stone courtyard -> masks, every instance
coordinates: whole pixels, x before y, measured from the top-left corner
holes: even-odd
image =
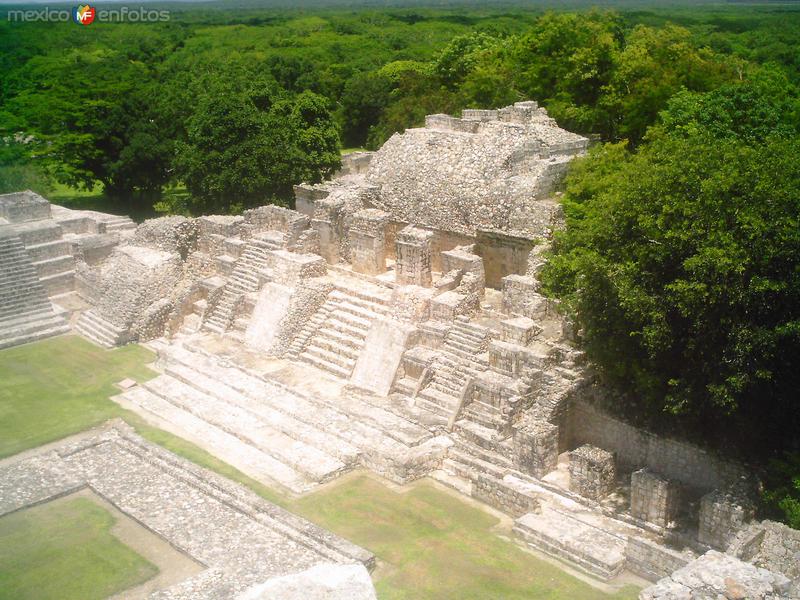
[[[755,482],[744,467],[694,446],[640,430],[602,410],[604,392],[575,342],[579,332],[560,314],[557,302],[541,294],[537,276],[554,231],[563,226],[557,188],[570,160],[585,153],[589,140],[560,129],[534,101],[496,110],[465,110],[461,118],[430,115],[424,127],[394,135],[378,152],[346,155],[341,172],[330,182],[295,187],[296,210],[269,205],[245,211],[241,216],[167,217],[136,224],[114,216],[65,210],[30,192],[0,196],[0,348],[74,330],[105,348],[137,341],[157,351],[159,376],[141,385],[125,384],[113,399],[156,426],[191,441],[261,483],[297,496],[362,467],[400,485],[428,476],[511,517],[518,542],[605,582],[630,572],[654,584],[641,598],[800,598],[800,532],[752,517]],[[0,477],[0,514],[88,485],[209,568],[156,597],[230,597],[273,577],[297,572],[325,563],[372,565],[369,553],[263,502],[243,497],[220,479],[145,444],[121,424],[90,439],[3,467]]]

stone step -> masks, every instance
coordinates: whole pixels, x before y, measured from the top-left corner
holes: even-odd
[[[350,312],[343,310],[337,306],[331,313],[331,317],[348,325],[353,329],[361,331],[363,335],[366,335],[371,326],[371,320],[355,315]]]
[[[399,379],[394,382],[393,391],[399,393],[411,396],[416,388],[417,380],[412,378],[404,377]]]
[[[21,321],[14,323],[6,321],[0,327],[0,337],[5,338],[14,338],[21,337],[39,330],[51,329],[62,326],[67,324],[64,318],[55,314],[51,310],[50,314],[45,314],[37,313],[40,315],[38,319],[32,319]]]
[[[334,341],[341,347],[346,347],[355,350],[356,357],[358,355],[358,351],[363,347],[364,339],[352,336],[328,326],[318,328],[317,335],[332,342]]]
[[[112,399],[124,406],[144,415],[146,419],[162,429],[186,439],[202,448],[221,460],[231,465],[248,476],[268,486],[277,486],[298,494],[306,492],[314,486],[297,471],[255,447],[178,407],[142,386],[137,386]]]
[[[466,406],[462,414],[466,418],[487,428],[499,428],[503,423],[503,418],[499,410],[479,402],[473,402]]]
[[[466,443],[474,445],[510,459],[513,455],[512,445],[508,438],[500,436],[496,430],[465,419],[459,419],[454,426],[454,433],[462,438]]]
[[[468,442],[459,436],[454,436],[455,444],[451,450],[451,453],[456,450],[462,453],[490,464],[498,468],[509,469],[513,468],[512,460],[508,457],[512,451],[510,444],[507,452],[502,454],[479,445]]]
[[[470,468],[476,474],[488,474],[496,478],[501,479],[505,476],[509,469],[506,464],[496,464],[490,460],[486,460],[471,453],[457,446],[449,448],[448,458],[453,461]]]
[[[477,345],[471,345],[463,343],[454,339],[450,338],[445,341],[445,346],[451,350],[456,349],[465,352],[469,355],[473,355],[479,353],[480,349]]]
[[[364,329],[355,326],[334,316],[330,316],[325,321],[325,328],[332,329],[344,335],[346,335],[352,338],[360,340],[361,345],[366,338],[366,332]]]
[[[333,354],[347,360],[344,362],[356,364],[355,363],[359,355],[359,350],[345,344],[340,343],[338,339],[334,336],[329,337],[322,332],[318,331],[316,336],[312,339],[307,348],[315,347],[326,352],[328,354]],[[322,355],[323,359],[328,357],[326,355]]]
[[[356,362],[356,358],[330,350],[322,345],[323,341],[318,338],[320,337],[315,337],[306,347],[306,352],[316,357],[338,365],[346,369],[352,369]]]
[[[545,507],[540,514],[530,513],[524,515],[516,520],[513,531],[520,539],[535,549],[573,564],[591,574],[606,580],[615,577],[624,569],[626,540],[591,525],[578,520],[561,511],[556,511]]]
[[[294,439],[299,440],[339,460],[349,468],[357,463],[360,452],[357,447],[327,431],[328,426],[322,424],[323,430],[296,418],[291,411],[281,411],[272,404],[281,400],[282,390],[275,389],[269,394],[259,393],[258,397],[252,397],[220,381],[179,363],[169,362],[165,369],[165,373],[182,382],[208,395],[252,413],[275,429]]]
[[[346,303],[378,315],[387,315],[390,311],[389,307],[381,302],[365,299],[348,291],[343,291],[335,287],[329,294],[329,299],[339,303]]]
[[[426,399],[429,402],[438,406],[449,416],[455,408],[458,401],[458,398],[452,395],[444,393],[437,389],[433,389],[429,386],[424,389],[420,392],[419,396]]]
[[[26,246],[27,252],[32,260],[36,262],[65,255],[71,255],[71,247],[70,243],[64,240],[55,240],[38,244],[34,244]]]
[[[10,318],[15,316],[24,314],[50,305],[46,295],[42,289],[38,288],[23,291],[13,296],[5,297],[0,293],[0,319]]]
[[[353,280],[351,285],[335,284],[335,290],[351,298],[357,298],[375,305],[386,306],[391,302],[391,290],[383,287],[371,285],[361,280]]]
[[[284,391],[281,395],[281,403],[274,406],[280,410],[289,411],[297,418],[335,435],[349,431],[352,426],[357,430],[351,442],[362,450],[375,442],[377,432],[389,439],[407,446],[414,446],[432,437],[431,433],[418,425],[400,417],[390,411],[365,402],[353,394],[342,395],[334,400],[320,396],[308,397]],[[213,359],[180,347],[170,346],[165,352],[167,357],[207,374],[254,398],[262,398],[267,403],[280,387],[250,375],[236,368],[222,367]],[[358,443],[358,435],[367,436],[363,442]]]
[[[71,271],[74,273],[74,267],[75,261],[73,255],[67,255],[43,260],[33,263],[40,277]]]
[[[36,244],[62,239],[63,231],[59,224],[51,220],[44,220],[20,224],[15,227],[15,232],[26,246]]]
[[[11,319],[35,312],[52,309],[52,305],[44,294],[40,293],[34,296],[30,296],[24,301],[10,301],[6,305],[0,298],[0,320]]]
[[[307,363],[317,367],[344,379],[349,379],[352,372],[352,368],[349,369],[338,364],[327,360],[319,356],[309,353],[307,349],[299,354],[299,359]]]
[[[71,270],[55,274],[42,277],[40,277],[40,282],[45,288],[49,296],[61,294],[75,290],[75,270]]]
[[[0,333],[0,349],[8,348],[19,345],[41,340],[46,338],[64,334],[70,331],[69,325],[65,324],[46,329],[39,329],[19,336],[8,338],[4,338]]]
[[[22,324],[51,317],[55,314],[53,311],[52,306],[48,304],[40,308],[36,308],[27,312],[23,312],[13,316],[4,318],[0,318],[0,329],[9,329]]]
[[[438,403],[434,403],[429,400],[429,397],[419,394],[415,401],[415,407],[419,409],[427,411],[432,416],[436,418],[440,424],[445,425],[448,421],[451,413],[441,407]]]
[[[116,346],[116,339],[100,329],[95,328],[93,324],[79,319],[79,320],[75,325],[75,330],[84,337],[96,344],[105,348],[112,348]]]
[[[169,402],[269,455],[300,473],[309,481],[319,483],[330,480],[346,470],[344,463],[314,447],[297,440],[274,428],[267,422],[255,414],[215,396],[211,396],[169,375],[162,375],[144,384],[145,388]]]

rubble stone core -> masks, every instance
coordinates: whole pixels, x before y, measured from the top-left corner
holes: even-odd
[[[712,550],[796,582],[800,576],[788,565],[797,542],[789,533],[753,522],[750,510],[715,500],[728,488],[753,490],[752,476],[740,465],[681,440],[662,438],[603,411],[604,390],[574,342],[581,333],[559,311],[559,302],[541,295],[538,274],[545,261],[552,231],[562,225],[557,188],[570,159],[585,152],[588,140],[562,130],[532,101],[496,110],[465,110],[461,118],[431,115],[423,127],[395,135],[378,152],[344,156],[342,172],[329,182],[295,187],[297,211],[270,205],[248,210],[239,216],[169,217],[148,221],[128,233],[77,234],[73,256],[77,332],[106,346],[142,341],[158,353],[159,377],[125,389],[113,399],[155,425],[190,440],[257,481],[300,495],[353,469],[366,468],[398,484],[428,476],[512,516],[516,540],[602,579],[614,579],[626,570],[654,582],[694,564]],[[6,224],[40,263],[29,223],[43,223],[44,204],[4,196],[3,215],[35,220]],[[7,280],[35,276],[17,242],[0,239],[0,258],[12,267]],[[50,234],[73,219],[52,205],[61,222],[32,227]],[[699,567],[727,569],[731,563],[707,559]]]

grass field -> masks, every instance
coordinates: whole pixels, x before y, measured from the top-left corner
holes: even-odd
[[[295,512],[373,551],[385,565],[376,572],[375,582],[380,600],[516,600],[550,599],[567,600],[635,600],[639,590],[629,587],[613,595],[603,593],[549,563],[523,551],[515,544],[498,536],[491,529],[499,523],[497,518],[449,493],[439,490],[431,483],[421,483],[402,493],[393,490],[368,476],[360,476],[296,501],[289,507]]]
[[[62,503],[46,504],[0,517],[0,600],[99,600],[148,580],[158,572],[157,568],[113,536],[111,530],[115,521],[111,514],[87,498],[76,498]]]
[[[145,438],[253,489],[256,493],[375,552],[384,565],[374,576],[381,600],[408,599],[471,599],[625,600],[637,598],[633,587],[612,595],[602,593],[547,562],[541,561],[490,530],[498,523],[495,517],[425,482],[401,494],[367,476],[354,477],[300,499],[290,499],[248,477],[185,440],[147,425],[135,414],[124,410],[108,398],[118,391],[112,384],[128,376],[142,382],[156,374],[145,366],[155,358],[152,353],[136,344],[108,351],[73,335],[0,351],[0,458],[76,433],[114,417],[123,417]]]

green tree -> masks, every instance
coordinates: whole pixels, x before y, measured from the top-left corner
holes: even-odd
[[[624,411],[661,428],[668,426],[728,444],[728,449],[747,450],[766,454],[798,445],[800,414],[796,391],[800,378],[800,231],[797,224],[800,207],[800,138],[773,137],[756,146],[699,133],[691,136],[661,136],[631,156],[621,144],[600,147],[579,163],[568,178],[565,208],[568,229],[556,239],[555,253],[545,272],[546,290],[565,299],[583,331],[585,347],[607,378],[629,392]]]
[[[340,165],[338,132],[325,100],[312,92],[305,92],[295,97],[270,97],[266,91],[254,89],[248,92],[217,93],[203,97],[187,123],[187,141],[178,143],[175,163],[177,174],[185,183],[191,194],[188,209],[195,213],[224,213],[237,212],[243,208],[272,202],[288,203],[292,196],[292,185],[305,181],[320,181]]]

